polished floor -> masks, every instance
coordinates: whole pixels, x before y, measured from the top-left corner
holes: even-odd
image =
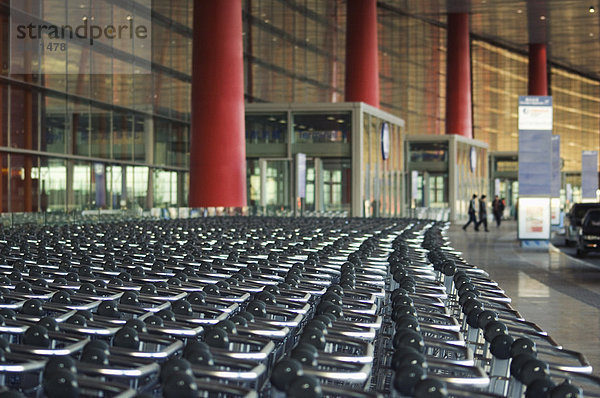
[[[459,224],[450,225],[449,236],[453,247],[462,252],[466,261],[487,271],[512,300],[512,306],[522,314],[524,318],[537,324],[565,348],[584,353],[594,369],[593,374],[600,375],[600,256],[596,255],[582,260],[574,257],[571,249],[564,247],[561,237],[554,238],[550,250],[545,251],[520,248],[516,233],[517,225],[515,221],[505,221],[499,228],[491,224],[488,232],[484,232],[482,227],[478,233],[471,226],[464,232]]]

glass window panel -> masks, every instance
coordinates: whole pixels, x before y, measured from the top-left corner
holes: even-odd
[[[38,135],[39,136],[38,126],[39,94],[31,89],[25,89],[18,87],[12,86],[10,92],[10,97],[11,115],[20,115],[20,117],[11,117],[10,140],[10,146],[18,148],[34,150],[39,149]]]
[[[133,107],[138,110],[146,112],[152,112],[154,106],[152,106],[154,97],[153,92],[153,75],[142,66],[136,65],[134,69],[133,86],[133,91],[132,95],[133,101]]]
[[[172,136],[172,141],[170,144],[170,154],[171,158],[169,164],[173,166],[184,167],[189,167],[189,127],[186,125],[177,123],[173,123],[172,128],[173,133]]]
[[[118,106],[125,107],[132,107],[133,101],[133,92],[134,88],[133,83],[133,78],[132,74],[115,73],[113,77],[113,103]],[[115,70],[121,71],[126,69],[127,64],[114,58],[113,63]]]
[[[170,60],[172,69],[182,73],[189,73],[189,62],[191,59],[190,47],[189,46],[191,39],[171,30],[169,40],[171,41],[167,41],[168,47],[170,51]]]
[[[114,209],[126,208],[127,204],[126,199],[123,195],[124,182],[124,169],[122,166],[112,165],[106,167],[107,189],[110,196],[107,205],[107,207]]]
[[[67,195],[67,174],[66,161],[62,159],[48,158],[43,157],[40,163],[40,180],[41,184],[40,201],[40,210],[53,212],[57,211],[62,212],[66,211]]]
[[[60,153],[67,153],[67,138],[68,136],[66,115],[67,117],[67,103],[65,99],[48,96],[44,96],[41,119],[42,127],[42,136],[41,151]]]
[[[9,191],[9,186],[10,170],[8,167],[8,161],[9,155],[0,151],[0,212],[9,211],[10,202]]]
[[[145,130],[145,121],[147,117],[143,116],[135,116],[135,122],[133,126],[133,136],[134,156],[134,160],[140,162],[146,162],[146,148],[145,139],[146,135]]]
[[[89,51],[76,46],[70,46],[67,56],[67,88],[68,92],[79,96],[89,98],[91,86],[90,81],[90,76],[91,66],[89,60]]]
[[[91,107],[90,112],[91,120],[90,125],[91,155],[95,157],[110,158],[111,154],[111,145],[110,140],[112,121],[112,116],[110,112],[101,108]]]
[[[112,152],[113,158],[119,160],[132,160],[133,150],[133,143],[132,136],[134,115],[125,113],[115,112],[113,114],[112,126],[113,124]]]
[[[171,137],[171,123],[165,120],[157,119],[154,124],[155,130],[154,164],[161,165],[167,165],[169,156],[168,149],[170,145]]]
[[[284,113],[275,113],[277,114],[255,115],[246,115],[245,119],[246,135],[246,142],[254,144],[259,143],[285,143],[287,134],[287,115]]]
[[[345,113],[317,114],[293,114],[294,124],[294,137],[296,143],[324,143],[341,142],[345,143],[350,142],[351,128],[351,117],[350,113]]]
[[[128,167],[129,171],[131,168],[132,174],[131,173],[132,180],[133,190],[130,195],[128,191],[128,195],[132,200],[135,207],[146,209],[148,208],[147,203],[147,196],[149,181],[148,182],[149,175],[149,171],[147,167],[138,166],[134,167]]]
[[[93,99],[106,103],[111,103],[113,99],[113,75],[105,72],[113,70],[113,59],[110,55],[95,51],[91,55],[91,75],[89,76],[91,88],[91,94]]]
[[[88,156],[90,155],[90,132],[91,130],[90,109],[89,105],[76,102],[70,102],[69,104],[72,130],[71,133],[71,137],[72,153],[77,155]]]
[[[172,123],[158,118],[155,122],[155,150],[154,164],[161,165],[168,165],[184,167],[188,164],[189,139],[188,126],[176,123]]]
[[[7,211],[14,212],[25,212],[38,211],[39,181],[39,177],[38,158],[28,155],[11,154],[10,159],[10,165],[8,170],[10,181],[10,202]]]
[[[247,192],[248,206],[250,207],[250,211],[252,215],[256,215],[259,213],[260,203],[260,193],[261,191],[260,186],[261,184],[259,162],[258,159],[247,159],[246,161],[247,181],[246,179],[247,187]]]
[[[172,171],[162,170],[154,170],[154,207],[173,207],[177,206],[177,173]]]
[[[87,162],[75,162],[73,169],[73,179],[72,184],[73,188],[73,205],[74,209],[81,210],[91,209],[95,200],[95,190],[92,192],[92,171],[91,164]]]

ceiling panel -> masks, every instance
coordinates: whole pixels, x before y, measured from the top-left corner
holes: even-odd
[[[525,53],[530,42],[545,42],[548,46],[548,57],[550,61],[600,80],[600,12],[598,0],[585,1],[579,0],[448,0],[382,0],[378,2],[382,8],[391,12],[399,12],[436,23],[445,24],[447,12],[469,12],[471,16],[471,31],[474,35]],[[595,12],[590,13],[590,7],[594,8]]]

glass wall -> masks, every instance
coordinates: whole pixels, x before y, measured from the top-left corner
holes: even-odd
[[[404,152],[402,132],[400,126],[389,123],[374,115],[363,113],[362,154],[363,159],[362,182],[364,191],[363,198],[364,216],[396,216],[402,213],[402,185],[404,166]],[[382,139],[384,129],[389,129],[389,150],[384,155],[384,147]]]
[[[151,0],[151,15],[133,15],[142,23],[153,26],[150,62],[142,63],[124,48],[108,51],[98,48],[87,55],[83,48],[73,47],[59,63],[30,48],[11,48],[8,19],[11,7],[0,8],[0,66],[0,117],[1,211],[32,211],[47,206],[47,211],[140,206],[144,208],[186,203],[189,160],[193,0]],[[346,1],[291,0],[242,0],[245,97],[247,102],[307,103],[344,101]],[[405,132],[416,135],[443,134],[445,130],[446,42],[445,18],[440,14],[416,17],[406,2],[380,1],[378,7],[379,72],[382,109],[405,120]],[[516,151],[518,143],[516,105],[518,96],[527,92],[527,54],[491,43],[479,37],[472,40],[473,106],[474,138],[488,143],[490,152]],[[561,156],[564,160],[563,172],[579,172],[582,149],[596,149],[600,138],[600,83],[554,65],[550,72],[550,93],[554,98],[554,134],[561,134]],[[288,136],[288,115],[279,113],[255,121],[248,118],[246,137],[260,156],[291,157],[290,145],[341,145],[333,157],[340,159],[348,155],[342,145],[351,144],[344,115],[332,121],[337,126],[313,127],[298,114],[293,136]],[[371,117],[364,119],[364,188],[370,214],[398,214],[400,200],[390,192],[399,192],[402,180],[401,165],[392,154],[386,162],[376,155],[378,121]],[[42,21],[60,18],[61,8],[52,6],[59,0],[40,0],[40,7],[29,11]],[[76,15],[83,19],[95,11],[94,0],[79,0]],[[141,0],[120,2],[111,0],[103,16],[112,15]],[[436,200],[446,200],[439,182],[432,176],[429,191]],[[96,163],[103,164],[102,173],[94,173]],[[474,30],[482,23],[474,16]],[[14,148],[34,152],[16,153]]]
[[[518,95],[527,95],[527,77],[528,59],[526,54],[522,54],[479,40],[472,40],[474,138],[488,143],[490,152],[518,152],[518,120],[517,113]],[[563,172],[581,172],[581,150],[597,150],[600,140],[600,82],[557,67],[551,67],[549,79],[549,93],[553,98],[553,134],[561,135],[561,157],[564,161]]]
[[[30,7],[29,14],[49,24],[67,20],[67,13],[79,12],[82,21],[114,18],[121,13],[129,13],[136,23],[152,27],[160,40],[152,40],[151,64],[143,65],[132,48],[116,48],[110,50],[97,45],[92,52],[75,42],[69,42],[68,52],[52,56],[40,49],[20,45],[11,39],[8,22],[0,26],[1,48],[0,61],[4,66],[0,71],[0,160],[1,164],[0,212],[38,211],[59,212],[91,209],[144,208],[185,205],[185,177],[189,162],[189,98],[191,62],[191,0],[148,1],[157,15],[150,21],[127,2],[107,2],[108,7],[97,7],[98,2],[84,0],[77,2],[76,10],[63,0],[37,0],[24,6],[17,2],[10,4],[16,7]],[[10,6],[0,9],[0,18],[7,22],[11,12]],[[33,151],[35,155],[14,153],[13,148]]]
[[[479,198],[483,194],[487,195],[488,164],[487,149],[474,146],[461,142],[456,142],[456,173],[457,179],[456,184],[455,219],[467,218],[469,202],[473,194],[477,194]],[[487,203],[491,203],[490,197]]]

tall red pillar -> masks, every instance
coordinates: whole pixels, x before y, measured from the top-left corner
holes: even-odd
[[[473,138],[472,127],[472,108],[471,85],[471,65],[469,31],[469,15],[466,13],[449,13],[447,19],[447,56],[446,95],[446,134],[455,134],[464,136],[469,138]]]
[[[243,55],[242,28],[242,9],[241,0],[224,0],[214,1],[194,0],[191,111],[192,115],[191,130],[189,207],[241,207],[247,205],[246,194]]]
[[[380,91],[379,86],[378,48],[377,29],[377,15],[376,0],[347,0],[346,57],[345,94],[345,102],[363,102],[379,108]]]
[[[543,96],[548,95],[547,64],[547,60],[546,43],[533,43],[529,45],[528,81],[528,95]]]

